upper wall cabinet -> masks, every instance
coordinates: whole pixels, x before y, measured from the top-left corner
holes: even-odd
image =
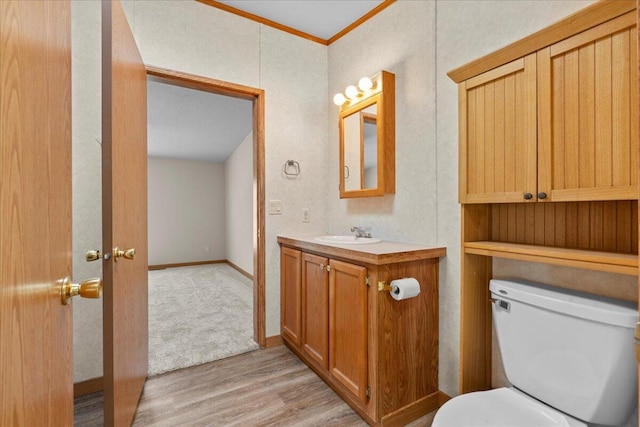
[[[340,94],[336,96],[343,102],[339,116],[340,144],[340,198],[348,198],[381,196],[395,193],[395,76],[391,73],[383,71],[368,80],[372,87],[365,85],[360,89],[350,87],[353,96],[348,101]]]
[[[459,84],[460,144],[460,201],[464,203],[519,202],[526,198],[536,188],[536,56],[532,54],[477,76]]]
[[[636,14],[631,12],[544,49],[538,52],[538,194],[546,193],[549,200],[556,201],[638,199],[637,157],[638,153],[638,91]]]
[[[638,199],[637,155],[638,148],[637,97],[637,37],[635,12],[628,12],[528,55],[468,79],[459,83],[460,147],[460,177],[459,198],[461,203],[493,203]]]

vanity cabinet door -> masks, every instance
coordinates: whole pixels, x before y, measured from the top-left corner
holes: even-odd
[[[635,12],[630,12],[553,45],[538,52],[539,96],[538,191],[545,194],[545,201],[569,201],[638,199],[638,122],[637,37]]]
[[[289,340],[291,344],[298,346],[301,344],[301,255],[300,251],[284,247],[281,250],[281,333],[284,338]]]
[[[328,323],[329,297],[328,276],[327,271],[328,259],[303,252],[302,259],[302,346],[304,353],[326,370],[328,369],[329,337],[328,339],[329,328]]]
[[[368,289],[366,283],[367,269],[364,267],[334,260],[330,260],[329,296],[329,328],[330,346],[329,371],[333,378],[344,386],[363,402],[367,400],[367,363],[368,359],[367,336],[367,315],[368,311],[367,302]]]
[[[459,197],[461,203],[500,203],[534,201],[536,191],[536,56],[532,54],[459,83],[459,168],[460,172]]]

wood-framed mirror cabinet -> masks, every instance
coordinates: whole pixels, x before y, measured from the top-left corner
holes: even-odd
[[[359,93],[357,98],[348,101],[341,106],[339,117],[340,147],[340,198],[355,198],[381,196],[395,193],[395,74],[382,71],[371,78],[373,85],[372,89]]]

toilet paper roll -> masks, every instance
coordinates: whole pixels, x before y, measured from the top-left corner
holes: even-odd
[[[390,293],[393,298],[397,300],[402,300],[415,297],[420,293],[420,285],[418,281],[414,278],[404,278],[402,279],[393,280],[390,284],[392,289]]]

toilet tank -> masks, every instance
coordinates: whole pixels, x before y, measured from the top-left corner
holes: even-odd
[[[494,280],[490,282],[491,295],[494,301],[492,311],[500,350],[507,378],[514,386],[548,405],[589,423],[619,425],[626,422],[637,405],[637,378],[634,354],[634,330],[638,317],[637,304],[520,280]]]

